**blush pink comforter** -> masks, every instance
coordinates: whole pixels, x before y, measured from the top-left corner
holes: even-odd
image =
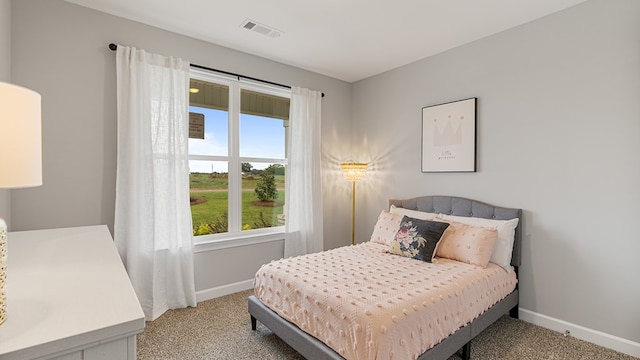
[[[475,318],[514,290],[517,282],[514,272],[509,273],[492,262],[485,268],[445,259],[437,259],[433,264],[386,253],[387,246],[368,242],[354,246],[349,246],[323,252],[279,260],[262,266],[256,274],[254,285],[257,298],[285,319],[322,341],[346,359],[414,359]]]

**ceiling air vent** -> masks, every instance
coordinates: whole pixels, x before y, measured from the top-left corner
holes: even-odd
[[[282,32],[273,28],[267,26],[256,22],[252,20],[246,19],[241,25],[242,28],[259,33],[260,34],[273,38],[277,38],[281,36]]]

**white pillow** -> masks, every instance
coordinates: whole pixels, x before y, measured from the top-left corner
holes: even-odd
[[[394,214],[398,214],[402,216],[407,216],[418,219],[423,220],[436,220],[440,214],[407,209],[394,206],[396,205],[391,205],[390,209],[390,213]]]
[[[496,228],[498,232],[497,238],[490,261],[504,268],[507,272],[511,272],[511,261],[513,246],[515,235],[515,229],[518,224],[519,219],[517,218],[509,220],[500,220],[458,216],[443,214],[439,214],[439,217],[445,220],[454,221],[470,225],[484,227]]]
[[[395,214],[383,210],[380,214],[378,218],[377,222],[374,228],[370,241],[372,242],[390,246],[395,237],[398,230],[399,230],[403,215]]]

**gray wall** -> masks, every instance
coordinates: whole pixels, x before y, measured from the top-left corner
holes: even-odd
[[[10,82],[11,78],[11,65],[10,61],[11,57],[11,0],[0,0],[0,82]],[[11,231],[10,206],[10,190],[0,189],[0,217],[6,221]]]
[[[423,194],[459,195],[524,210],[524,243],[520,282],[521,308],[636,342],[640,342],[640,288],[638,284],[640,244],[637,225],[640,218],[640,161],[640,4],[637,0],[593,0],[536,21],[356,83],[353,88],[354,149],[360,150],[360,159],[374,163],[374,172],[359,185],[361,210],[357,222],[362,242],[389,197],[403,198]],[[421,107],[470,97],[478,97],[477,159],[478,173],[421,173]]]
[[[350,185],[345,181],[335,181],[339,173],[338,164],[346,155],[350,123],[350,84],[345,82],[253,56],[88,9],[59,0],[21,0],[12,2],[12,80],[41,93],[43,103],[43,187],[12,191],[12,230],[23,230],[101,224],[107,224],[113,230],[116,165],[116,91],[115,54],[106,47],[111,42],[142,48],[148,51],[183,58],[193,63],[286,84],[324,91],[322,128],[324,209],[326,238],[325,249],[349,244],[350,238],[349,197]],[[254,247],[243,247],[242,256],[230,249],[200,252],[196,255],[196,281],[200,290],[250,279],[260,265],[282,255],[282,241]],[[229,255],[236,256],[237,261],[229,261]]]
[[[11,0],[0,0],[0,81],[5,82],[10,82],[11,61],[11,18]]]

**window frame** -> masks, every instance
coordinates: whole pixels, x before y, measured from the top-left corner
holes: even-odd
[[[289,131],[287,126],[285,132],[285,159],[274,158],[240,157],[240,120],[241,112],[240,102],[242,89],[291,99],[291,89],[221,74],[210,71],[191,68],[190,73],[190,78],[228,86],[229,90],[228,119],[228,147],[227,156],[215,155],[195,155],[189,154],[188,160],[221,161],[227,161],[228,168],[228,232],[223,233],[194,236],[194,244],[209,244],[205,251],[233,246],[246,245],[283,239],[285,226],[277,226],[258,229],[242,230],[242,183],[241,164],[244,162],[288,165],[288,141]],[[225,245],[224,242],[233,242],[233,245]],[[285,123],[289,120],[281,120]]]

